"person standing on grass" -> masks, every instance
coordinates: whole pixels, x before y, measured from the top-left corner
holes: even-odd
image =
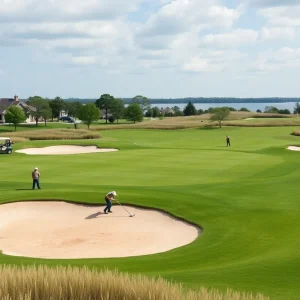
[[[112,202],[111,201],[115,200],[115,198],[117,195],[115,191],[114,191],[107,193],[105,197],[106,205],[107,205],[104,210],[105,215],[106,214],[108,213],[112,213],[111,208],[112,206]]]
[[[36,184],[39,190],[40,188],[41,190],[39,182],[40,178],[40,174],[37,167],[36,167],[32,173],[32,178],[33,182],[32,189],[35,189]]]
[[[227,147],[230,146],[231,146],[230,143],[230,137],[228,135],[226,138]]]

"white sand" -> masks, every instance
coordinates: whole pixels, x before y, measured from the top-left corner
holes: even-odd
[[[30,148],[26,149],[18,150],[15,152],[31,155],[64,155],[77,154],[92,153],[107,152],[111,152],[118,151],[118,149],[104,148],[99,148],[95,146],[83,146],[67,145],[64,145],[60,146],[52,146],[41,148]]]
[[[99,258],[136,256],[164,252],[193,242],[199,236],[199,231],[196,227],[171,217],[169,215],[152,210],[141,209],[125,206],[127,210],[136,216],[130,218],[128,214],[118,203],[113,205],[111,214],[103,214],[103,206],[95,207],[72,204],[54,201],[55,202],[23,202],[0,205],[0,248],[4,254],[19,256],[42,258]]]
[[[286,149],[290,150],[295,151],[300,151],[300,147],[294,146],[290,146]]]

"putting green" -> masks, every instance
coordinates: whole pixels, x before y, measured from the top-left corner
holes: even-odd
[[[165,253],[140,257],[116,259],[46,260],[0,255],[0,263],[26,264],[41,263],[52,265],[58,264],[65,265],[108,267],[130,272],[162,277],[182,282],[187,286],[195,288],[199,286],[220,288],[224,290],[228,287],[241,291],[254,292],[261,292],[273,299],[300,299],[300,242],[299,238],[300,218],[300,190],[299,186],[300,166],[300,154],[286,149],[289,145],[300,145],[300,139],[289,134],[296,128],[227,128],[207,130],[203,129],[168,131],[138,130],[101,131],[103,139],[96,141],[76,141],[77,144],[96,144],[100,147],[119,148],[119,152],[65,156],[27,156],[22,154],[0,155],[0,202],[19,200],[59,199],[90,203],[102,203],[103,195],[110,190],[117,190],[121,202],[160,208],[202,226],[204,230],[200,238],[191,244]],[[30,191],[31,179],[31,169],[37,165],[40,169],[42,190]],[[75,143],[48,141],[17,143],[15,149]],[[231,148],[225,147],[225,135],[231,135]]]

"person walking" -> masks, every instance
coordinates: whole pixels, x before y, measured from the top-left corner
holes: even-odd
[[[230,146],[231,146],[230,143],[230,137],[228,135],[226,138],[227,147]]]
[[[32,173],[32,178],[33,182],[32,189],[35,189],[36,184],[39,190],[40,188],[41,190],[39,181],[40,179],[40,174],[37,167],[36,167]]]
[[[117,195],[118,194],[114,191],[107,193],[105,197],[106,205],[105,210],[104,208],[104,212],[105,214],[110,213],[112,213],[111,209],[112,205],[112,202],[111,201],[115,200],[115,198]]]

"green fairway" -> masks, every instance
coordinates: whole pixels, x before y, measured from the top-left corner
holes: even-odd
[[[64,265],[105,267],[130,272],[153,276],[161,276],[167,279],[184,283],[185,287],[196,288],[200,286],[218,288],[225,291],[228,287],[238,291],[260,292],[276,300],[300,299],[300,241],[299,237],[300,219],[300,153],[286,150],[287,145],[300,145],[300,138],[289,135],[297,127],[243,128],[232,127],[218,129],[155,130],[122,130],[100,131],[102,139],[78,141],[30,141],[15,144],[14,149],[62,144],[96,144],[102,147],[120,148],[119,152],[61,156],[27,156],[23,154],[0,155],[0,202],[23,200],[56,199],[103,204],[103,195],[110,190],[117,190],[121,202],[164,209],[173,214],[198,224],[204,229],[202,235],[192,244],[161,254],[118,259],[46,260],[16,257],[0,255],[0,264],[31,264]],[[42,190],[31,191],[31,171],[36,165],[40,169]],[[225,135],[231,136],[231,147],[225,147]]]

